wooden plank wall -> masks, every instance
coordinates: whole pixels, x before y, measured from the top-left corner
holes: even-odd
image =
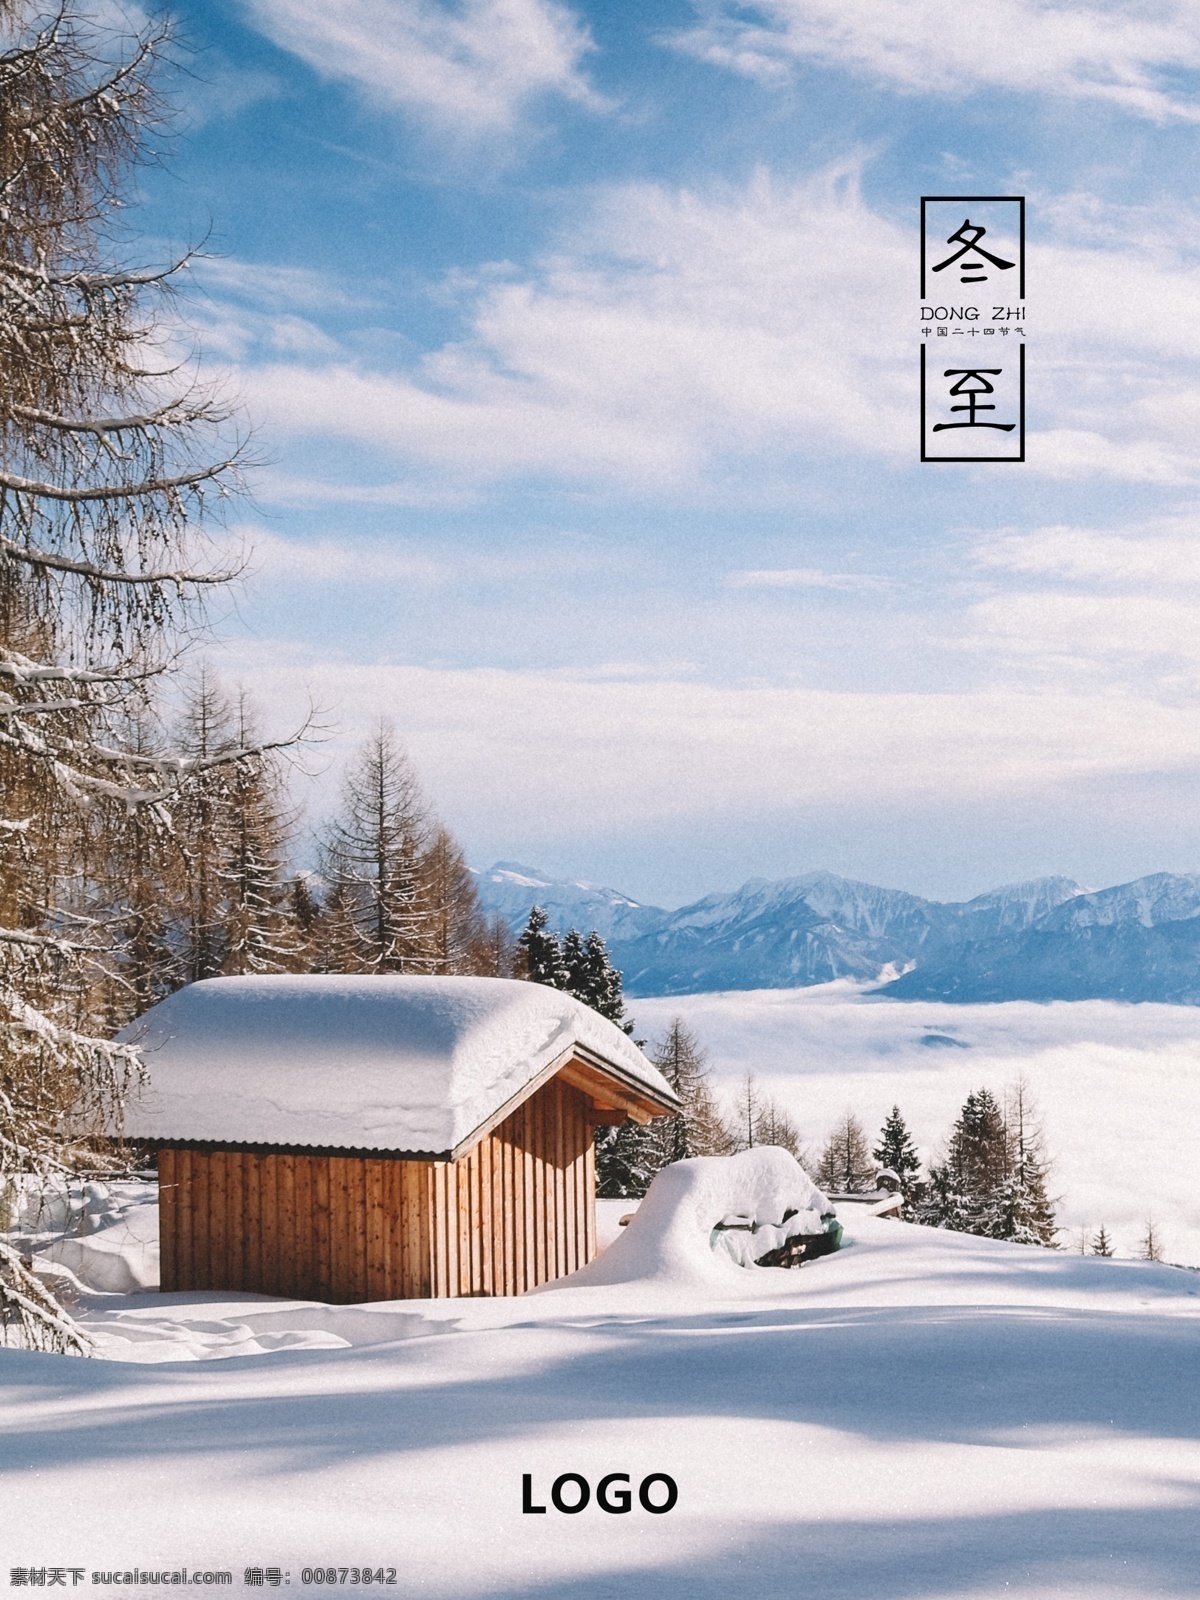
[[[349,1303],[386,1299],[514,1294],[581,1267],[596,1255],[594,1150],[588,1096],[555,1078],[457,1162],[163,1148],[158,1151],[163,1290],[228,1289]]]

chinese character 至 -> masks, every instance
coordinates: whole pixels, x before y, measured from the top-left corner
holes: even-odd
[[[995,393],[994,388],[988,380],[988,376],[999,375],[1003,369],[945,369],[944,377],[957,377],[959,381],[951,386],[949,393],[951,397],[965,396],[963,404],[950,406],[951,413],[968,411],[968,420],[960,422],[934,424],[932,432],[970,427],[984,427],[1004,431],[1012,431],[1016,425],[982,421],[977,418],[977,411],[994,411],[996,406],[979,401],[981,395]]]

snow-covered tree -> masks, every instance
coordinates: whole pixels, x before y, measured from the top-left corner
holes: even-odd
[[[252,752],[223,770],[223,852],[219,868],[224,900],[224,958],[222,970],[227,975],[296,971],[306,950],[305,935],[298,925],[294,888],[286,880],[286,857],[294,826],[294,814],[286,799],[284,776],[276,753],[264,751],[253,707],[245,690],[238,693],[234,712],[237,748]]]
[[[524,962],[526,976],[531,981],[562,990],[568,989],[569,975],[558,935],[548,928],[547,912],[537,904],[531,908],[526,926],[517,942]]]
[[[951,1134],[944,1161],[932,1165],[927,1190],[915,1207],[916,1220],[930,1225],[1017,1242],[1053,1246],[1057,1232],[1053,1203],[1046,1194],[1047,1163],[1044,1155],[1041,1129],[1033,1116],[1027,1087],[1020,1081],[1009,1092],[1004,1110],[986,1087],[969,1094]]]
[[[166,349],[154,302],[169,290],[175,269],[126,267],[117,248],[124,189],[156,112],[153,69],[165,38],[157,23],[123,39],[105,35],[96,13],[67,0],[48,13],[20,0],[0,0],[0,1174],[60,1175],[104,1160],[95,1137],[115,1120],[138,1071],[137,1051],[108,1041],[122,975],[115,955],[130,925],[114,912],[108,877],[122,858],[135,867],[172,828],[171,809],[185,783],[240,753],[194,759],[144,737],[157,680],[200,621],[202,593],[228,578],[203,542],[207,513],[236,477],[240,451],[226,412]],[[82,1341],[7,1248],[0,1250],[0,1320],[28,1344],[79,1351]]]
[[[871,1153],[879,1168],[893,1171],[898,1179],[906,1216],[920,1189],[919,1178],[921,1163],[919,1154],[898,1105],[894,1105],[880,1132],[878,1144]]]
[[[1054,1246],[1058,1231],[1055,1220],[1054,1205],[1047,1193],[1047,1162],[1044,1155],[1042,1132],[1026,1081],[1020,1077],[1009,1089],[1005,1098],[1005,1121],[1008,1151],[1008,1167],[998,1196],[999,1224],[995,1236],[1020,1243]]]

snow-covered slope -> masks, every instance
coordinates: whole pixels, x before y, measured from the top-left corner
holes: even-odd
[[[964,902],[943,903],[818,871],[776,881],[753,879],[732,893],[712,894],[673,912],[639,904],[612,890],[555,881],[530,869],[502,863],[477,877],[484,904],[520,926],[534,901],[545,905],[554,928],[600,929],[632,997],[821,984],[840,978],[888,980],[893,997],[956,1002],[1102,998],[1200,1004],[1200,874],[1159,874],[1091,893],[1062,875],[1007,885]]]
[[[885,969],[954,961],[954,953],[970,943],[1025,929],[1082,891],[1071,879],[1056,877],[1007,886],[963,903],[939,903],[820,871],[778,881],[752,880],[733,894],[709,896],[664,917],[658,926],[637,939],[615,942],[612,954],[632,995],[820,984],[841,977],[873,979]]]
[[[845,1249],[797,1271],[727,1268],[722,1289],[659,1278],[613,1285],[573,1285],[519,1299],[325,1307],[244,1296],[136,1296],[86,1305],[88,1324],[160,1360],[129,1365],[0,1350],[0,1490],[5,1508],[5,1568],[78,1567],[93,1593],[92,1572],[229,1571],[225,1592],[263,1594],[255,1569],[279,1568],[279,1592],[313,1593],[312,1568],[348,1593],[458,1600],[753,1600],[804,1593],[825,1600],[1005,1596],[1007,1600],[1139,1600],[1194,1592],[1200,1465],[1200,1276],[1168,1267],[1084,1259],[860,1218]],[[670,1475],[679,1498],[667,1515],[645,1511],[637,1490],[652,1474]],[[587,1480],[590,1503],[576,1515],[556,1510],[551,1486],[569,1472]],[[631,1510],[607,1513],[596,1502],[598,1482],[610,1474],[628,1475]],[[189,1360],[222,1340],[249,1358]],[[667,1488],[659,1477],[646,1496],[661,1506]]]
[[[1104,890],[1075,895],[1026,924],[1018,922],[1002,926],[998,934],[980,929],[968,946],[935,956],[888,987],[893,997],[938,999],[956,1002],[1101,998],[1200,1004],[1200,875],[1158,874]]]
[[[660,908],[643,905],[614,890],[581,881],[559,880],[535,869],[511,862],[499,862],[485,870],[473,870],[477,892],[487,913],[503,915],[515,932],[525,925],[534,903],[547,912],[549,927],[560,934],[573,927],[585,934],[595,928],[607,941],[634,937],[655,925],[666,915]]]

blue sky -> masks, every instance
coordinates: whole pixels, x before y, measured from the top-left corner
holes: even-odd
[[[216,662],[284,722],[311,692],[339,727],[309,804],[318,819],[343,755],[381,711],[394,716],[436,805],[480,866],[499,856],[613,884],[658,903],[819,866],[948,898],[1050,870],[1102,884],[1154,870],[1200,868],[1200,527],[1197,140],[1200,135],[1200,15],[1190,3],[910,0],[766,0],[762,5],[400,0],[185,0],[176,12],[189,52],[178,132],[164,169],[147,174],[139,226],[156,242],[210,240],[185,308],[210,369],[242,394],[266,459],[232,532],[255,546],[254,573],[223,622]],[[917,459],[917,200],[922,193],[1020,193],[1029,197],[1029,448],[1025,465],[922,466]]]

